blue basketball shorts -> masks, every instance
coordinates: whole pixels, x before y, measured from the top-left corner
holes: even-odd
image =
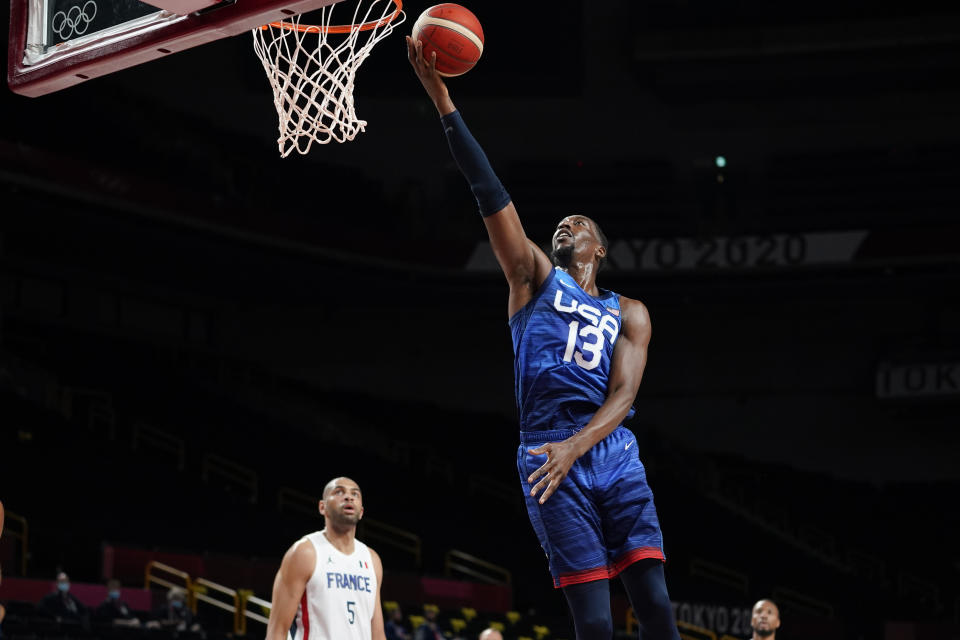
[[[546,455],[531,455],[528,450],[546,443],[564,440],[574,434],[575,430],[522,431],[517,463],[529,518],[547,558],[556,588],[590,581],[613,578],[632,564],[647,557],[665,560],[661,532],[651,490],[646,481],[645,469],[640,461],[635,436],[630,430],[620,426],[575,462],[555,493],[543,504],[531,495],[527,478],[547,460]]]

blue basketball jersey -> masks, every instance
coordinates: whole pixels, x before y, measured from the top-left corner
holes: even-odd
[[[606,399],[613,350],[621,328],[620,295],[600,288],[598,298],[587,294],[569,274],[556,267],[529,302],[510,319],[515,356],[515,391],[521,431],[561,429],[580,429],[586,425]],[[635,413],[632,407],[627,417]]]

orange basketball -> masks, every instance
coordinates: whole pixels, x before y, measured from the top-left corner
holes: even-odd
[[[436,67],[439,74],[446,77],[458,76],[473,68],[483,52],[484,38],[481,25],[475,15],[463,6],[451,3],[445,3],[430,7],[421,14],[413,26],[412,39],[423,43],[423,54],[428,63],[433,50],[437,53]]]

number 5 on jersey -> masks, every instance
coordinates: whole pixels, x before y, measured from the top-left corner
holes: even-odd
[[[349,615],[349,624],[354,624],[355,620],[355,601],[347,601],[347,611]]]

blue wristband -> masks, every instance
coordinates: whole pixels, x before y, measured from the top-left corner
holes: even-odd
[[[479,206],[480,214],[485,217],[495,214],[507,206],[511,198],[494,172],[485,154],[468,129],[457,110],[440,118],[452,155],[460,170],[467,180]]]

